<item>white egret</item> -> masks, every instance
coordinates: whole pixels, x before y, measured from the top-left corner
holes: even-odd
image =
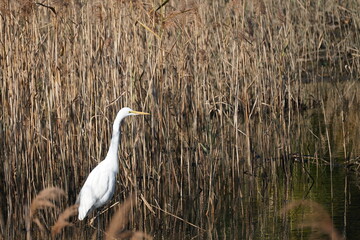
[[[107,154],[104,160],[99,163],[90,173],[81,190],[77,199],[76,203],[79,204],[78,213],[78,219],[82,220],[93,210],[102,206],[106,203],[112,198],[115,188],[115,184],[116,176],[118,172],[118,148],[120,136],[120,125],[123,119],[129,116],[138,115],[149,115],[149,113],[135,111],[127,107],[120,109],[117,115],[114,122],[113,127],[113,131],[110,146]]]

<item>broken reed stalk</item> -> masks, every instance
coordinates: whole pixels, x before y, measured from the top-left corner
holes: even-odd
[[[332,200],[334,196],[333,183],[333,172],[334,162],[332,154],[331,141],[329,131],[330,131],[328,122],[327,117],[327,113],[326,113],[324,100],[323,99],[321,100],[322,112],[324,121],[324,125],[326,134],[326,137],[330,162],[330,186],[331,196]]]
[[[252,159],[251,156],[252,156],[251,151],[251,128],[250,124],[251,120],[250,111],[248,91],[248,87],[246,84],[243,91],[244,106],[245,110],[244,123],[245,121],[246,143],[246,156],[247,170],[251,176],[253,173]]]

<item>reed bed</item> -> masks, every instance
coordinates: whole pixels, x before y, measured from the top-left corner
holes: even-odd
[[[269,0],[243,1],[135,1],[109,0],[105,1],[53,0],[35,2],[30,0],[0,0],[0,33],[1,90],[0,127],[0,179],[5,185],[0,193],[1,215],[1,234],[4,238],[13,239],[25,236],[24,206],[28,206],[40,190],[50,186],[58,186],[65,191],[67,198],[61,202],[61,210],[75,203],[76,196],[91,169],[105,157],[111,135],[111,125],[117,111],[124,106],[152,113],[150,118],[127,120],[122,127],[122,139],[120,145],[120,171],[114,202],[121,202],[133,192],[143,196],[135,211],[138,217],[131,220],[137,230],[155,236],[165,235],[181,239],[188,234],[217,239],[223,234],[216,227],[218,207],[228,203],[220,197],[226,193],[231,199],[246,196],[254,198],[271,197],[276,203],[289,196],[292,162],[291,154],[325,155],[331,164],[339,161],[335,154],[341,152],[347,160],[357,159],[360,146],[353,141],[359,136],[358,117],[359,107],[360,5],[357,0],[339,1],[291,1]],[[62,235],[63,239],[92,237],[92,229],[85,223],[76,223]],[[251,219],[246,203],[235,208],[248,222],[243,223],[245,232],[237,232],[232,236],[251,236]],[[42,221],[49,226],[54,224],[60,210],[42,212]],[[107,227],[114,212],[112,208],[105,215],[103,224]],[[41,237],[41,233],[35,228],[32,235]],[[193,219],[195,227],[186,223],[186,219]],[[286,179],[281,185],[278,179]],[[190,209],[187,216],[184,209]],[[340,116],[340,124],[335,121]]]

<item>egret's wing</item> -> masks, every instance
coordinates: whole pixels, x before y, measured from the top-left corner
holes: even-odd
[[[80,204],[78,210],[78,216],[79,220],[83,220],[86,216],[90,210],[92,210],[93,207],[96,202],[96,198],[94,196],[93,192],[93,188],[89,186],[83,186],[83,188],[82,188],[79,196],[79,200]]]
[[[104,203],[99,202],[109,190],[109,183],[113,177],[113,174],[103,167],[104,165],[99,164],[89,175],[83,187],[80,192],[79,197],[79,219],[81,220],[85,218],[89,211],[93,210],[95,208],[99,207]]]
[[[111,199],[113,195],[115,189],[116,173],[115,173],[112,171],[108,173],[107,184],[106,182],[107,189],[106,191],[99,200],[96,204],[96,208],[101,206],[103,205]]]

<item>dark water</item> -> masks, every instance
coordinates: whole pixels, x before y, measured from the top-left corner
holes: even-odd
[[[360,197],[359,182],[357,176],[353,171],[348,169],[343,166],[335,166],[333,169],[332,174],[329,166],[310,166],[310,174],[314,180],[313,182],[306,183],[306,178],[302,177],[300,172],[297,176],[299,180],[294,179],[294,199],[300,199],[303,197],[320,203],[329,213],[333,221],[335,228],[348,239],[359,239],[360,233]],[[309,188],[308,194],[305,196],[303,191]],[[293,238],[297,240],[302,238]]]
[[[294,239],[329,239],[327,235],[316,234],[308,227],[299,227],[300,224],[310,220],[306,216],[313,212],[320,212],[317,208],[306,206],[294,209],[285,215],[281,214],[281,209],[293,201],[304,199],[314,201],[320,204],[330,216],[337,231],[347,239],[359,239],[360,233],[360,197],[359,182],[355,172],[341,166],[335,166],[331,174],[329,165],[323,165],[295,163],[293,167],[292,179],[286,183],[282,177],[267,183],[259,181],[254,182],[256,191],[251,193],[244,182],[231,192],[227,191],[216,193],[213,217],[209,212],[202,221],[194,208],[186,208],[184,216],[188,221],[203,227],[205,231],[199,230],[186,224],[166,233],[159,233],[155,238],[167,239],[171,238],[178,239]],[[197,209],[199,203],[195,200],[192,204]]]
[[[269,199],[264,198],[256,201],[250,201],[250,208],[246,211],[250,211],[253,216],[251,223],[245,224],[245,228],[251,228],[242,232],[241,239],[309,239],[312,235],[311,231],[309,227],[305,228],[298,227],[298,224],[307,223],[303,221],[308,221],[306,215],[310,214],[297,209],[288,213],[287,217],[282,218],[279,210],[291,201],[305,199],[314,201],[322,205],[330,216],[337,231],[347,239],[359,239],[360,235],[360,197],[359,182],[355,173],[342,166],[338,166],[334,167],[332,173],[329,166],[297,163],[293,170],[293,179],[286,190],[286,186],[282,189],[277,193],[269,194]],[[310,208],[306,206],[302,208],[311,212],[319,210],[315,208]],[[327,239],[327,236],[315,235],[314,239]],[[241,223],[247,219],[241,219],[240,222]],[[303,168],[307,168],[306,172]]]

